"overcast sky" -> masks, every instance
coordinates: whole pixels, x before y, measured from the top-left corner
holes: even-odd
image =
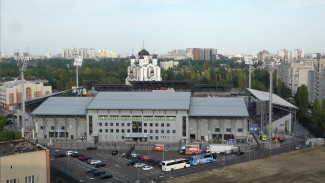
[[[197,48],[217,48],[221,54],[256,53],[264,49],[275,54],[277,50],[285,48],[290,50],[296,48],[303,49],[306,53],[319,52],[325,52],[325,0],[1,0],[1,17],[2,53],[12,54],[18,48],[20,52],[26,51],[28,46],[32,55],[50,53],[55,54],[62,53],[63,48],[94,48],[98,50],[106,50],[124,53],[138,52],[142,47],[142,42],[144,39],[146,49],[151,53],[155,52],[162,54],[173,49]]]

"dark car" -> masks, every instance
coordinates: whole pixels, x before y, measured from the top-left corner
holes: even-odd
[[[87,170],[88,175],[90,173],[94,173],[92,172],[98,171],[98,169],[92,168],[91,168]]]
[[[112,155],[117,155],[118,154],[118,150],[113,150],[112,153]]]
[[[244,154],[245,153],[241,151],[237,151],[233,154],[235,154],[235,156],[239,156]]]
[[[97,147],[95,146],[90,146],[85,149],[89,150],[97,150]]]
[[[97,168],[106,166],[106,164],[104,163],[96,163],[95,166]]]
[[[102,175],[98,178],[101,180],[112,178],[113,178],[113,175],[105,174]]]
[[[61,157],[65,157],[66,155],[64,153],[58,152],[52,152],[52,156],[57,157],[55,158]]]
[[[92,159],[92,158],[84,156],[81,160],[82,161],[87,161],[88,159]]]
[[[128,166],[135,165],[133,164],[140,162],[137,160],[131,160],[128,162],[127,163]]]
[[[95,171],[93,172],[93,176],[99,176],[105,174],[106,172],[98,170],[99,171]]]
[[[71,157],[76,158],[80,156],[82,156],[82,154],[78,153],[75,153],[71,154]]]

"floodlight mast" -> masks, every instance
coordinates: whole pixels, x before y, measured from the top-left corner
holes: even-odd
[[[82,64],[83,58],[81,56],[77,56],[77,54],[74,54],[74,64],[76,67],[76,86],[77,94],[79,90],[78,75],[78,70],[79,66],[83,65]]]
[[[22,112],[23,126],[24,124],[23,131],[23,135],[25,142],[26,140],[26,127],[25,110],[25,97],[24,80],[24,73],[27,69],[27,64],[29,60],[29,57],[22,57],[24,58],[20,59],[20,69],[21,75],[22,87],[21,91],[22,89],[22,96],[21,94],[22,98]]]

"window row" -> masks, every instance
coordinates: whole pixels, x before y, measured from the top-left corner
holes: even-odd
[[[142,131],[145,133],[151,132],[149,133],[158,133],[160,132],[162,134],[166,132],[168,134],[172,132],[174,134],[176,134],[176,130],[163,130],[163,129],[159,131],[160,130],[151,130],[153,129],[149,130],[145,129]],[[108,132],[112,133],[116,132],[114,133],[125,133],[125,129],[109,129],[111,130],[107,129],[99,129],[99,133],[104,133],[102,132],[108,133]],[[131,130],[130,129],[126,129],[126,133],[131,133]]]
[[[232,129],[230,128],[226,128],[226,132],[232,132]],[[237,132],[243,132],[243,128],[239,128],[238,127]],[[215,128],[215,132],[220,132],[220,128]]]
[[[123,120],[130,121],[132,117],[132,121],[165,121],[176,121],[176,116],[143,116],[125,116],[113,115],[107,116],[109,115],[99,115],[98,118],[98,120]]]
[[[150,140],[155,140],[153,139],[158,140],[160,140],[158,139],[163,140],[170,140],[170,136],[150,136],[150,138],[149,136]],[[106,136],[99,135],[99,139],[103,139],[104,136],[104,139],[114,139],[114,135],[104,135]],[[120,137],[118,134],[117,136],[116,134],[115,139],[120,139]],[[176,140],[176,136],[172,136],[172,140]],[[121,139],[126,139],[124,138],[126,137],[122,136],[121,135]]]
[[[143,126],[146,127],[148,126],[153,127],[153,126],[157,127],[161,126],[159,127],[170,127],[170,123],[160,123],[160,126],[159,123],[143,123]],[[108,123],[108,122],[103,123],[101,122],[100,121],[99,126],[104,126],[102,125],[109,126],[114,126],[114,123],[112,122]],[[120,123],[122,125],[121,126],[125,126],[125,123],[121,122],[123,123],[121,123],[116,122],[115,125],[116,126],[120,126]],[[127,126],[131,126],[131,123],[126,123]]]

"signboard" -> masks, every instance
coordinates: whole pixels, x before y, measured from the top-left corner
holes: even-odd
[[[252,133],[256,134],[258,131],[258,125],[256,124],[251,124],[249,128],[250,133],[252,134]]]
[[[74,58],[74,66],[82,66],[83,57],[79,56],[78,56]]]

